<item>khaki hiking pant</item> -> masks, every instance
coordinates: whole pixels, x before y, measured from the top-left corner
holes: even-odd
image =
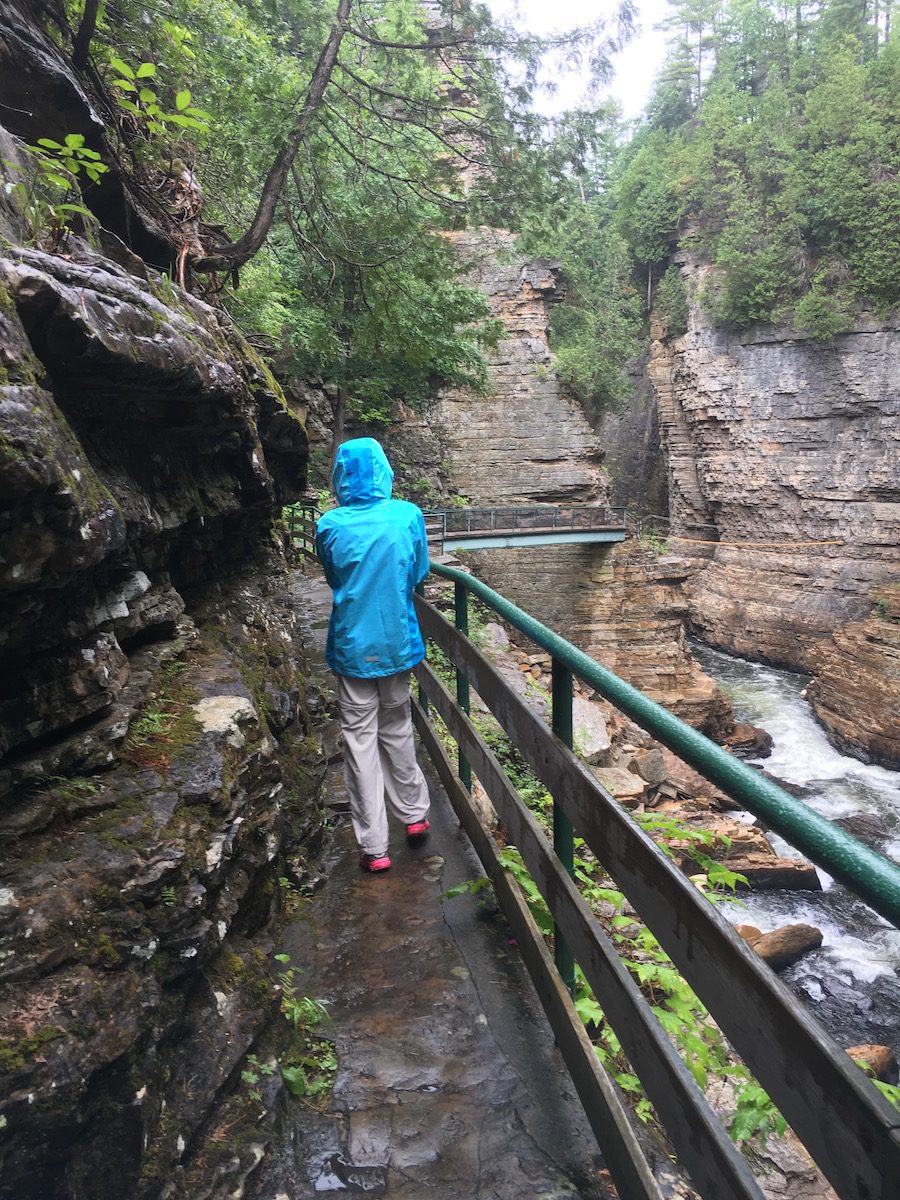
[[[344,745],[344,772],[349,795],[352,824],[359,848],[363,853],[381,855],[389,849],[386,798],[396,818],[406,825],[423,819],[429,810],[430,800],[427,783],[416,759],[410,705],[409,671],[384,677],[360,679],[337,675],[337,690]]]

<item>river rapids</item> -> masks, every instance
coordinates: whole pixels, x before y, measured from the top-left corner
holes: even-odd
[[[787,923],[806,922],[823,931],[823,946],[783,972],[784,981],[806,1002],[842,1045],[874,1042],[889,1045],[900,1056],[900,932],[819,869],[823,892],[758,892],[722,906],[726,916],[735,923],[754,924],[765,932]],[[777,780],[785,782],[806,803],[894,861],[900,862],[900,773],[864,763],[840,753],[828,741],[802,694],[809,679],[802,675],[739,659],[694,643],[692,648],[699,663],[730,697],[737,720],[748,721],[767,730],[775,742],[770,756],[756,763]],[[771,832],[767,837],[780,855],[789,856],[799,853]]]

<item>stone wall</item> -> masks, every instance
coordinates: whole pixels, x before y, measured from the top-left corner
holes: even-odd
[[[439,396],[437,423],[443,427],[448,467],[456,491],[473,505],[603,502],[607,497],[607,483],[601,468],[603,453],[579,405],[563,393],[552,364],[547,338],[550,304],[561,295],[560,280],[552,262],[523,262],[516,256],[512,234],[483,229],[452,236],[458,253],[469,268],[469,280],[481,287],[506,332],[491,358],[488,394],[478,397],[465,390],[444,391]]]

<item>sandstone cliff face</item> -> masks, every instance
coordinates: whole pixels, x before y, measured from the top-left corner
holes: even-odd
[[[0,1198],[157,1198],[275,1002],[261,933],[277,899],[276,876],[302,872],[302,848],[316,830],[316,753],[309,692],[295,627],[298,597],[287,594],[276,517],[305,483],[306,434],[264,366],[220,315],[157,278],[139,278],[75,240],[64,258],[13,245],[0,251],[0,1093]],[[19,218],[7,204],[0,221],[11,241]]]
[[[430,420],[437,430],[446,469],[456,489],[473,505],[605,502],[608,496],[601,444],[580,407],[561,391],[547,339],[550,306],[561,294],[553,263],[523,263],[515,258],[512,235],[484,230],[457,237],[457,247],[507,331],[491,363],[489,393],[483,398],[463,391],[442,393]],[[729,725],[727,701],[695,664],[684,641],[683,622],[686,610],[681,590],[687,565],[674,559],[663,560],[633,544],[616,549],[581,545],[476,552],[464,556],[492,586],[687,720],[713,733]]]
[[[827,729],[832,740],[845,753],[900,770],[900,583],[874,589],[875,612],[864,621],[850,622],[816,644],[810,655],[810,665],[816,677],[809,687],[809,698],[817,717]]]
[[[678,552],[696,555],[699,569],[690,587],[692,623],[703,640],[742,655],[809,670],[815,643],[847,621],[863,618],[870,610],[869,589],[897,572],[900,535],[900,324],[863,319],[831,344],[816,343],[787,328],[763,326],[740,333],[722,330],[695,304],[688,333],[671,341],[655,336],[648,370],[657,395],[663,443],[668,457],[673,543]],[[710,270],[686,254],[681,267],[689,292],[696,294]],[[716,547],[692,545],[691,538],[715,541]]]
[[[443,429],[449,472],[457,491],[474,506],[565,502],[588,503],[606,500],[607,484],[601,469],[603,454],[579,406],[563,393],[553,369],[547,338],[550,305],[559,294],[560,282],[552,264],[542,261],[524,263],[515,256],[513,235],[483,229],[453,236],[458,253],[469,266],[469,280],[481,287],[506,332],[491,358],[489,392],[477,398],[464,391],[446,391],[440,394],[438,420]]]

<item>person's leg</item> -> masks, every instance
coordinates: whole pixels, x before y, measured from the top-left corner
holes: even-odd
[[[427,783],[416,758],[410,703],[409,671],[379,679],[378,746],[386,796],[395,815],[407,826],[424,823],[430,806],[430,800]]]
[[[384,795],[384,783],[379,755],[379,692],[377,680],[352,678],[336,675],[341,727],[344,739],[344,770],[349,796],[353,829],[360,851],[365,854],[379,856],[386,855],[388,846],[388,828]]]

